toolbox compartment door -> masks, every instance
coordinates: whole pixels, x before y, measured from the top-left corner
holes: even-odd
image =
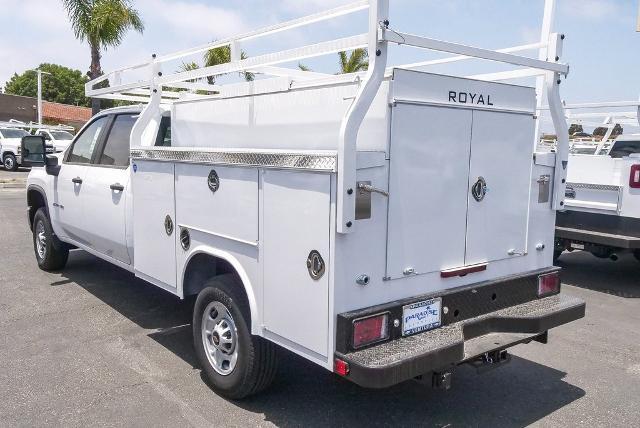
[[[471,145],[468,202],[466,251],[465,265],[472,265],[499,260],[526,254],[529,204],[531,188],[538,186],[532,178],[532,150],[535,122],[531,114],[474,110]],[[476,200],[472,190],[480,178],[486,183],[486,194],[480,201]]]
[[[472,110],[466,109],[441,107],[398,102],[392,113],[390,160],[390,172],[387,256],[387,278],[393,279],[463,266],[465,262],[465,248],[469,176],[469,159],[472,124]]]
[[[176,236],[175,207],[174,164],[154,161],[135,160],[132,167],[133,199],[134,266],[136,275],[156,285],[173,292],[176,290]]]

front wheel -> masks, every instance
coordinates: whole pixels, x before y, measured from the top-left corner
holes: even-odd
[[[18,168],[18,164],[16,158],[13,154],[6,154],[4,157],[3,162],[4,168],[9,171],[16,171]]]
[[[208,281],[196,300],[193,315],[193,337],[196,354],[202,370],[213,389],[221,395],[231,399],[241,399],[259,392],[269,386],[275,376],[277,368],[277,357],[275,345],[260,337],[252,335],[250,329],[250,314],[248,302],[243,293],[242,284],[232,275],[221,275]]]
[[[35,214],[33,222],[33,238],[35,254],[39,268],[45,271],[54,271],[62,269],[66,264],[68,258],[69,250],[65,244],[57,240],[55,236],[49,219],[44,208],[40,208]]]

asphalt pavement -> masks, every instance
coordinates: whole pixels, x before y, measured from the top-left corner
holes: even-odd
[[[640,263],[628,255],[613,263],[579,252],[563,255],[560,263],[564,268],[564,291],[587,300],[587,317],[551,331],[549,345],[533,343],[512,348],[513,359],[509,364],[480,375],[467,365],[456,370],[450,391],[439,391],[412,381],[384,390],[365,390],[291,354],[282,352],[280,371],[273,386],[262,395],[237,403],[219,397],[207,387],[193,358],[190,323],[190,305],[130,274],[81,251],[72,251],[67,267],[60,273],[45,273],[37,268],[27,221],[24,189],[0,188],[0,224],[2,240],[0,256],[0,426],[155,426],[159,427],[192,426],[414,426],[640,426]]]

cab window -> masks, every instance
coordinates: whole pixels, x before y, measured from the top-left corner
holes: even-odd
[[[155,146],[160,147],[171,147],[172,143],[171,142],[171,121],[170,117],[162,117],[158,133],[156,140]]]
[[[620,158],[628,156],[636,153],[640,153],[640,141],[616,141],[613,146],[608,155],[613,158]]]
[[[79,136],[75,141],[66,160],[67,162],[76,163],[90,163],[101,134],[108,121],[108,116],[104,116],[97,119],[88,126]]]
[[[97,163],[101,165],[121,167],[126,167],[129,165],[130,153],[130,135],[133,127],[139,116],[138,114],[120,114],[115,117],[105,144],[104,149]]]

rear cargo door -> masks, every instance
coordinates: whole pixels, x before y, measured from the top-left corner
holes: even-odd
[[[444,271],[514,257],[526,253],[528,214],[531,188],[538,187],[531,176],[533,160],[535,91],[531,88],[403,70],[394,70],[390,152],[389,202],[387,248],[387,279],[394,279]]]
[[[393,111],[391,135],[392,141],[390,153],[390,183],[387,270],[387,276],[393,279],[415,274],[426,273],[464,266],[469,178],[469,159],[472,123],[472,111],[467,109],[446,108],[398,102]]]
[[[499,260],[524,254],[526,250],[528,216],[531,184],[532,150],[535,123],[531,114],[474,110],[470,160],[466,248],[465,265],[471,265]]]

